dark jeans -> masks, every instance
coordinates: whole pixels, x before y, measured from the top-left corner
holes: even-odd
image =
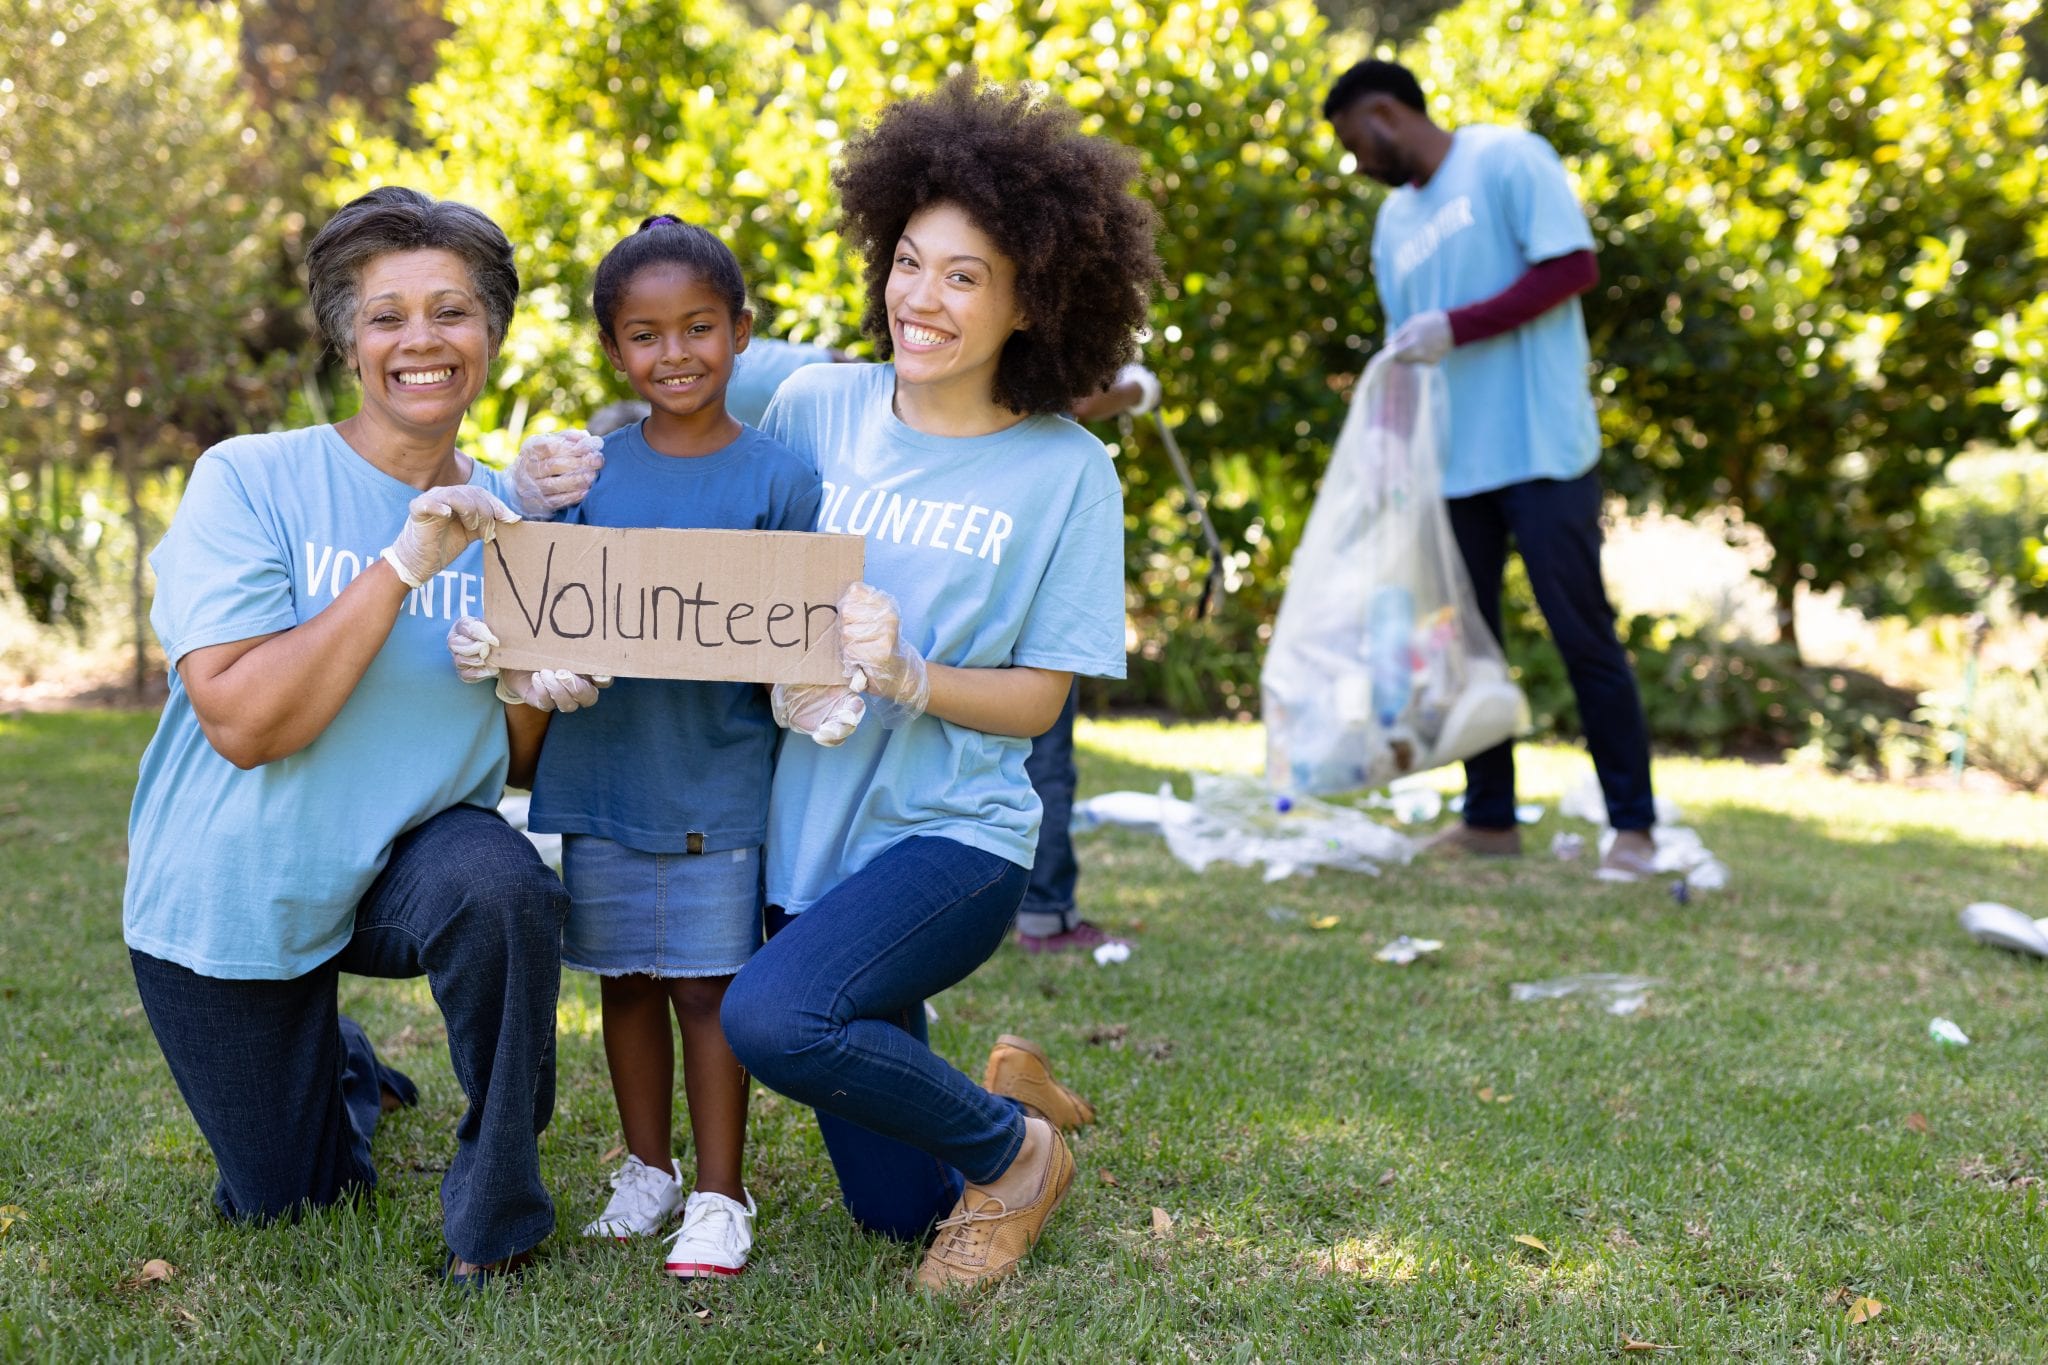
[[[1018,933],[1033,937],[1048,937],[1072,929],[1080,918],[1076,902],[1078,870],[1071,839],[1070,827],[1077,777],[1073,753],[1079,691],[1077,679],[1053,728],[1033,740],[1025,770],[1041,801],[1043,812],[1035,859],[1017,918]]]
[[[537,1137],[552,1116],[560,931],[569,897],[526,840],[492,811],[458,805],[398,838],[388,864],[357,906],[354,936],[334,959],[291,981],[210,978],[146,954],[131,952],[138,991],[170,1070],[219,1166],[215,1203],[227,1217],[248,1222],[287,1217],[375,1187],[369,1148],[383,1086],[414,1099],[411,1081],[379,1063],[361,1027],[337,1012],[339,973],[388,978],[426,977],[445,1020],[450,1058],[469,1105],[457,1128],[457,1150],[441,1184],[447,1246],[462,1259],[483,1265],[531,1248],[552,1231],[555,1213],[538,1171]]]
[[[1576,696],[1580,720],[1615,829],[1646,830],[1655,822],[1647,731],[1633,667],[1615,633],[1615,616],[1601,580],[1601,491],[1596,472],[1572,481],[1535,480],[1447,502],[1451,524],[1484,618],[1498,641],[1502,637],[1501,594],[1510,538],[1521,555],[1539,608],[1564,662]],[[1464,821],[1477,828],[1513,828],[1516,822],[1513,746],[1509,740],[1467,761]]]
[[[945,838],[913,837],[893,846],[798,916],[770,909],[767,942],[733,980],[724,999],[720,1022],[737,1057],[763,1084],[814,1108],[849,1211],[864,1228],[904,1240],[918,1238],[951,1210],[966,1179],[988,1181],[1008,1168],[1023,1140],[1022,1116],[1013,1101],[993,1095],[929,1049],[923,1001],[968,976],[1000,947],[1011,926],[1028,871],[1000,857]]]

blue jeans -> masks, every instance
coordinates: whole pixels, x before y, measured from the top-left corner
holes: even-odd
[[[924,999],[963,980],[1000,947],[1010,929],[1028,870],[996,855],[944,838],[912,837],[893,846],[796,917],[770,908],[768,941],[732,981],[722,1005],[721,1022],[734,1054],[764,1085],[814,1108],[848,1208],[861,1226],[902,1240],[916,1239],[953,1208],[963,1180],[990,1181],[1008,1167],[1023,1141],[1023,1117],[1013,1101],[991,1094],[929,1049],[925,1025]]]
[[[1502,638],[1501,593],[1510,537],[1519,551],[1544,620],[1564,662],[1576,696],[1581,722],[1613,825],[1622,830],[1647,830],[1655,821],[1647,730],[1633,667],[1615,632],[1615,616],[1601,580],[1601,491],[1596,472],[1570,481],[1535,480],[1447,502],[1451,525],[1486,622],[1497,640]],[[1507,829],[1516,826],[1513,743],[1509,740],[1467,761],[1464,821],[1473,827]]]
[[[537,1139],[552,1113],[560,929],[569,898],[528,842],[492,811],[459,805],[434,816],[396,840],[389,862],[357,907],[354,936],[335,958],[291,980],[234,980],[202,976],[179,965],[131,950],[139,994],[174,1079],[219,1166],[214,1202],[232,1220],[263,1221],[330,1204],[376,1185],[369,1150],[383,1087],[411,1102],[413,1083],[380,1063],[361,1028],[337,1011],[339,973],[388,978],[426,977],[446,1022],[450,1058],[469,1105],[457,1128],[457,1150],[442,1182],[445,1240],[460,1258],[481,1265],[527,1250],[552,1231],[555,1213],[538,1169]]]
[[[1035,859],[1017,919],[1018,933],[1033,937],[1049,937],[1072,929],[1080,919],[1076,901],[1078,870],[1071,839],[1070,827],[1077,777],[1074,756],[1074,733],[1079,691],[1076,681],[1054,726],[1033,741],[1025,770],[1044,807]]]

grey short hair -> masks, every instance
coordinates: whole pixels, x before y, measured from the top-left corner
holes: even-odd
[[[318,330],[328,345],[345,358],[351,355],[361,273],[372,260],[389,253],[428,249],[447,250],[463,260],[484,306],[491,345],[495,350],[507,332],[520,286],[511,245],[503,230],[480,211],[455,201],[438,201],[414,189],[384,186],[358,197],[339,209],[314,238],[306,255],[310,300]]]

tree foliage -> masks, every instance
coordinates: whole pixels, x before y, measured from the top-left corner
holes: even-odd
[[[18,57],[0,83],[0,403],[0,462],[10,494],[5,529],[14,584],[30,608],[78,622],[65,591],[97,532],[75,498],[79,469],[109,459],[126,480],[134,541],[146,542],[137,481],[150,470],[189,462],[208,442],[263,422],[280,407],[279,369],[249,347],[278,301],[269,275],[280,211],[239,89],[233,16],[148,3],[109,5],[7,0],[0,4],[0,48]],[[139,563],[130,602],[140,620]],[[70,477],[49,474],[53,465],[70,466]]]

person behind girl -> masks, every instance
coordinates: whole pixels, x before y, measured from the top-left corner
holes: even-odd
[[[610,1181],[615,1193],[585,1235],[623,1239],[658,1233],[681,1204],[684,1218],[664,1260],[667,1273],[684,1278],[737,1274],[746,1266],[756,1208],[741,1179],[749,1082],[719,1028],[719,1007],[729,982],[755,950],[760,928],[761,857],[777,731],[766,689],[754,684],[620,678],[597,705],[554,720],[542,746],[529,817],[530,829],[564,834],[563,874],[572,902],[562,939],[565,965],[600,975],[604,1046],[629,1156]],[[612,432],[602,442],[601,472],[566,519],[591,526],[809,531],[821,503],[819,477],[786,447],[727,414],[724,398],[736,355],[748,345],[752,318],[736,257],[711,232],[658,214],[612,248],[596,270],[593,303],[604,353],[651,409],[645,419]],[[674,1069],[670,1009],[681,1027],[686,1098],[696,1155],[696,1181],[688,1197],[671,1146]],[[482,622],[466,619],[449,638],[467,677],[489,676],[492,637]],[[561,432],[522,451],[521,468],[566,467],[586,435]]]
[[[1102,442],[1064,415],[1077,396],[1103,389],[1132,355],[1157,271],[1152,210],[1129,193],[1136,158],[1111,142],[1082,135],[1070,108],[979,82],[970,70],[929,95],[896,104],[849,144],[836,174],[847,237],[866,258],[866,331],[885,364],[810,365],[783,382],[763,427],[820,470],[826,497],[816,528],[866,537],[866,577],[840,600],[841,650],[853,687],[777,687],[777,709],[802,731],[864,699],[868,713],[837,749],[789,738],[778,760],[767,833],[769,939],[728,988],[721,1017],[736,1056],[766,1085],[814,1107],[849,1210],[862,1225],[906,1240],[924,1236],[944,1214],[917,1278],[931,1289],[988,1282],[1014,1269],[1067,1191],[1075,1165],[1060,1131],[1093,1118],[1088,1104],[1054,1079],[1041,1049],[1005,1034],[978,1084],[928,1047],[922,1001],[967,977],[1005,941],[1029,878],[1041,808],[1024,768],[1031,740],[1058,718],[1074,675],[1124,676],[1123,522],[1119,479]]]

